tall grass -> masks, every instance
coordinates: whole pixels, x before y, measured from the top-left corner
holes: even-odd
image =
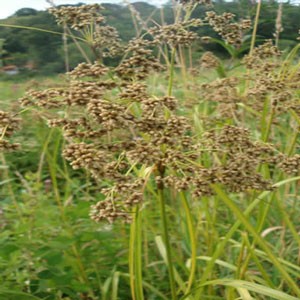
[[[261,7],[258,3],[249,55],[237,62],[236,54],[241,46],[242,35],[249,22],[237,23],[232,16],[209,14],[204,23],[213,26],[224,40],[220,42],[232,52],[234,59],[229,62],[212,59],[211,70],[195,63],[199,71],[189,70],[184,53],[192,50],[196,37],[190,29],[202,24],[190,18],[196,3],[175,6],[175,24],[150,27],[150,19],[142,25],[145,31],[137,32],[137,39],[125,46],[117,39],[111,42],[117,47],[122,46],[125,54],[116,68],[102,66],[103,53],[117,51],[108,45],[90,43],[98,60],[93,64],[82,64],[69,73],[57,86],[51,82],[32,83],[39,92],[28,91],[21,100],[26,109],[21,109],[11,100],[15,91],[9,87],[3,94],[6,111],[11,106],[12,115],[0,120],[2,139],[10,139],[22,143],[22,151],[1,153],[1,186],[2,208],[0,260],[1,280],[0,299],[192,299],[270,299],[291,300],[300,298],[299,237],[299,154],[299,72],[294,60],[298,56],[299,45],[284,58],[270,42],[259,46],[254,45]],[[75,29],[74,38],[85,39],[87,23],[76,23],[78,19],[68,19],[70,11],[65,9],[51,11],[59,19],[64,18],[64,25]],[[95,22],[99,6],[80,7],[76,13],[90,13],[89,32],[105,34],[106,26]],[[17,115],[23,117],[23,128],[14,135],[8,134],[10,122]],[[160,65],[164,59],[166,64],[163,71]]]

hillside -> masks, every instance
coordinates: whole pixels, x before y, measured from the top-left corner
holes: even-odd
[[[54,18],[47,11],[39,11],[29,8],[24,8],[15,12],[15,14],[4,20],[0,21],[1,25],[0,30],[0,41],[1,61],[2,65],[7,66],[14,65],[21,69],[34,70],[44,74],[59,73],[64,71],[65,54],[62,37],[62,29],[55,22]],[[164,23],[169,23],[173,22],[173,9],[167,4],[161,9],[144,2],[136,2],[131,7],[112,4],[103,4],[103,14],[106,18],[107,24],[116,28],[119,33],[121,40],[125,43],[135,36],[134,23],[132,17],[134,11],[138,12],[140,19],[150,27],[155,23],[161,23],[163,18]],[[292,47],[295,43],[297,32],[300,27],[300,11],[299,7],[288,3],[283,4],[282,17],[283,30],[280,37],[280,48]],[[265,1],[262,6],[261,18],[258,28],[258,32],[259,40],[274,37],[276,19],[278,11],[278,4],[274,1]],[[219,13],[227,11],[234,13],[236,15],[236,19],[253,17],[255,10],[250,1],[235,1],[229,2],[219,1],[215,1],[214,10]],[[71,68],[84,59],[78,51],[73,40],[70,36],[67,40],[68,46],[68,53]],[[217,44],[204,45],[197,42],[194,46],[194,52],[197,59],[204,48],[225,55],[224,49]],[[208,26],[204,26],[199,29],[200,36],[206,36],[206,35],[218,37]],[[202,18],[205,16],[205,11],[209,9],[201,6],[193,12],[193,17]],[[93,54],[84,42],[80,42],[81,47],[87,52],[89,56],[93,59]],[[31,27],[44,30],[42,31],[30,29]]]

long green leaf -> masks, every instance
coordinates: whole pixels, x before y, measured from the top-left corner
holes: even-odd
[[[147,282],[143,281],[142,283],[144,287],[144,288],[149,289],[150,292],[151,290],[154,294],[162,299],[167,300],[171,300],[163,294],[153,286]],[[120,273],[120,276],[127,277],[125,278],[130,278],[131,276],[130,274],[124,273]],[[157,299],[156,297],[155,299]]]
[[[218,285],[229,286],[238,289],[245,289],[249,291],[255,292],[255,293],[271,297],[278,300],[299,300],[299,298],[294,297],[287,294],[278,290],[273,289],[259,284],[254,283],[241,280],[221,279],[217,279],[219,280],[215,280],[207,282],[203,285]]]
[[[232,226],[224,238],[217,247],[215,251],[207,265],[199,281],[200,287],[197,291],[196,294],[196,299],[199,299],[202,295],[202,291],[201,284],[203,284],[208,278],[211,273],[215,263],[219,256],[222,254],[225,247],[227,243],[228,242],[239,227],[241,225],[241,221],[238,219]],[[244,212],[244,215],[247,216],[257,207],[262,200],[272,193],[271,191],[264,191],[252,202]],[[297,177],[289,178],[276,183],[275,185],[273,186],[277,188],[291,182],[296,181],[300,179],[300,176]]]
[[[156,244],[160,254],[162,257],[166,265],[167,265],[168,261],[167,259],[166,248],[164,244],[161,236],[156,236],[155,239]],[[175,280],[179,286],[182,292],[185,292],[186,290],[185,282],[184,281],[181,277],[177,270],[174,268],[173,267]]]
[[[19,297],[14,299],[31,300],[39,300],[43,299],[26,293],[22,292],[13,291],[5,289],[0,289],[0,296],[2,296],[9,297],[14,296]]]
[[[238,207],[218,185],[212,185],[211,184],[212,188],[228,207],[232,211],[245,227],[253,236],[262,249],[264,250],[274,265],[281,274],[282,277],[293,291],[300,297],[300,289],[296,282],[292,278],[280,262],[276,256],[271,250],[267,243],[265,241],[251,224],[245,215]]]

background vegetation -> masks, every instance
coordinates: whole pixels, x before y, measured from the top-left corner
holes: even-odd
[[[0,27],[0,37],[3,41],[2,64],[7,65],[16,65],[21,68],[25,69],[26,65],[31,64],[35,73],[47,75],[64,72],[64,55],[62,37],[56,34],[38,31],[19,28]],[[62,28],[57,25],[53,17],[45,11],[38,11],[28,8],[24,8],[17,11],[13,16],[1,21],[2,24],[27,27],[35,27],[41,29],[62,33]],[[115,27],[118,31],[123,42],[126,43],[135,35],[132,22],[132,14],[128,6],[124,5],[108,4],[103,4],[104,10],[103,14],[107,20],[107,24]],[[284,25],[281,33],[279,46],[283,49],[289,49],[295,45],[295,41],[297,37],[297,30],[300,26],[300,11],[298,5],[294,5],[288,1],[283,4],[282,19]],[[260,40],[273,38],[274,34],[278,5],[277,1],[263,1],[257,34]],[[243,18],[253,18],[255,14],[255,6],[252,1],[246,0],[239,1],[214,1],[214,10],[218,13],[230,11],[236,15],[236,20]],[[164,6],[162,10],[144,2],[136,2],[133,5],[140,14],[142,19],[147,20],[150,16],[156,23],[161,23],[162,15],[165,23],[171,23],[175,20],[171,3]],[[226,51],[220,45],[216,44],[205,45],[199,41],[193,47],[193,51],[195,58],[199,58],[203,51],[208,50],[215,52],[226,57]],[[71,67],[74,67],[80,62],[82,58],[73,41],[69,38],[70,63]],[[204,26],[197,30],[200,36],[207,36],[218,37],[210,27]],[[205,12],[210,9],[200,5],[193,13],[192,17],[204,18]],[[113,64],[112,59],[106,59],[106,63]],[[81,45],[88,51],[86,45]]]

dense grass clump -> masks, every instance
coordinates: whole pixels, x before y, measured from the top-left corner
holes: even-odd
[[[209,12],[204,20],[190,18],[194,8],[209,1],[180,1],[174,6],[175,24],[162,25],[143,22],[143,29],[125,46],[115,30],[106,25],[99,5],[54,8],[50,11],[75,39],[86,40],[97,58],[93,63],[84,52],[85,61],[70,71],[66,60],[67,73],[57,81],[31,82],[20,99],[22,109],[13,104],[9,112],[0,111],[2,210],[0,261],[1,277],[0,299],[190,299],[268,299],[295,300],[300,297],[299,278],[299,182],[300,178],[299,131],[300,120],[299,100],[300,78],[299,65],[296,61],[299,45],[286,55],[270,40],[256,46],[256,33],[260,9],[259,3],[248,53],[241,59],[237,59],[251,25],[251,20],[235,20],[233,14]],[[231,60],[223,61],[211,53],[204,53],[199,63],[192,60],[193,44],[200,40],[193,28],[211,25],[223,40],[217,40],[231,55]],[[119,64],[113,68],[103,64],[105,56],[117,56]],[[137,11],[132,8],[134,22],[141,22]],[[204,36],[205,42],[213,40]]]

